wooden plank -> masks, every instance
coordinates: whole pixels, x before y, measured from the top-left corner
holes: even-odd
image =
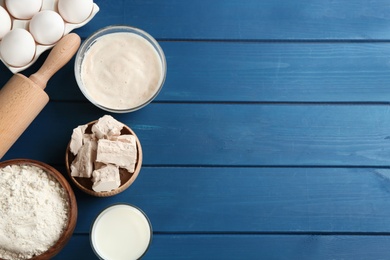
[[[390,54],[390,49],[387,44],[380,43],[376,44],[312,43],[303,44],[295,43],[230,43],[190,42],[164,42],[162,45],[167,54],[168,73],[165,85],[157,100],[162,101],[173,101],[264,102],[388,102],[390,95],[390,77],[388,65],[388,58]]]
[[[154,232],[183,233],[274,233],[361,233],[390,232],[390,210],[389,187],[390,169],[357,168],[258,168],[174,167],[143,167],[135,183],[125,191],[113,197],[105,198],[92,197],[76,189],[75,191],[78,204],[79,216],[76,228],[76,233],[88,233],[92,222],[102,209],[110,205],[119,202],[131,203],[143,209],[150,219]],[[60,172],[64,172],[63,168],[59,167]]]
[[[133,128],[140,139],[143,147],[145,165],[168,165],[185,166],[189,165],[210,166],[347,166],[389,166],[390,160],[389,131],[390,127],[389,114],[389,107],[385,105],[284,105],[240,104],[159,104],[153,103],[135,113],[114,115],[116,118]],[[56,164],[63,164],[65,149],[75,126],[100,118],[105,112],[88,103],[51,102],[16,143],[4,158],[24,157],[46,161]],[[51,152],[47,152],[49,147]]]
[[[232,1],[218,0],[209,1],[205,0],[192,1],[172,0],[161,1],[157,0],[148,1],[140,0],[129,1],[123,0],[112,3],[100,0],[94,0],[102,8],[90,23],[77,31],[84,37],[101,27],[116,24],[127,24],[141,28],[147,31],[157,38],[162,39],[251,39],[255,40],[270,39],[322,39],[326,40],[333,39],[390,39],[389,29],[390,19],[386,14],[390,12],[390,8],[386,0],[365,1],[361,0],[350,1],[346,0],[331,1],[311,0],[292,1],[280,0],[267,1],[249,0],[236,0]]]
[[[390,57],[390,49],[387,44],[379,43],[375,44],[313,43],[302,44],[294,43],[228,43],[198,42],[163,42],[162,45],[167,55],[168,73],[165,85],[155,101],[162,102],[262,102],[388,102],[390,98],[390,75],[388,65],[388,57]],[[46,90],[52,100],[62,101],[67,100],[87,101],[79,89],[75,80],[73,69],[74,59],[68,65],[57,73],[50,82]],[[0,66],[0,86],[4,85],[12,75],[4,66]],[[28,75],[36,71],[44,59],[41,59],[30,69],[22,73]]]
[[[354,259],[387,259],[389,255],[388,250],[388,246],[390,239],[388,236],[355,236],[291,235],[189,235],[177,235],[173,234],[167,235],[155,234],[151,246],[149,250],[143,259],[259,259],[278,259],[282,260],[299,259],[303,260],[322,259]],[[95,257],[89,245],[88,235],[84,235],[75,234],[63,251],[58,254],[53,260],[84,259],[94,259]]]

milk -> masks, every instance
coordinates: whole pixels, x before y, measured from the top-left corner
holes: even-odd
[[[127,204],[117,204],[106,209],[97,217],[92,227],[91,234],[91,244],[96,253],[101,259],[108,260],[122,260],[139,259],[147,250],[151,241],[152,235],[151,225],[145,214],[137,208]]]

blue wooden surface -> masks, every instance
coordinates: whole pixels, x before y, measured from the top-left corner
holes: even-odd
[[[335,1],[305,0],[297,1],[275,0],[214,0],[210,1],[158,0],[107,1],[94,0],[102,9],[90,23],[76,31],[84,39],[99,28],[113,24],[129,24],[145,30],[157,38],[165,52],[168,65],[167,80],[161,93],[150,105],[134,113],[113,115],[136,132],[143,146],[144,164],[137,181],[125,192],[111,198],[95,198],[75,190],[79,208],[79,217],[74,235],[66,247],[54,259],[95,259],[89,244],[89,230],[92,220],[100,210],[116,202],[130,202],[143,209],[150,218],[154,232],[153,243],[144,259],[390,259],[390,225],[390,5],[388,0],[339,0]],[[74,78],[72,61],[53,77],[47,88],[51,101],[3,159],[32,158],[51,164],[65,174],[64,153],[73,128],[107,114],[90,104],[80,92]],[[1,64],[0,69],[0,85],[5,84],[12,74]],[[43,54],[37,64],[22,73],[28,75],[35,71],[44,60]]]

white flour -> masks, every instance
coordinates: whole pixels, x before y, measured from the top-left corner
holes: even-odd
[[[5,259],[27,259],[44,252],[58,240],[63,230],[67,223],[68,213],[68,204],[65,198],[65,191],[55,179],[44,171],[37,167],[33,166],[23,166],[13,165],[0,169],[0,258]]]

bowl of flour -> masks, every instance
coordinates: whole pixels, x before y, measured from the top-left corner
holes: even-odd
[[[43,259],[49,259],[56,255],[65,245],[69,240],[73,233],[76,224],[77,216],[77,206],[75,196],[69,184],[60,172],[52,167],[44,163],[38,161],[26,159],[16,159],[5,161],[0,163],[0,259],[32,259],[36,260]]]

